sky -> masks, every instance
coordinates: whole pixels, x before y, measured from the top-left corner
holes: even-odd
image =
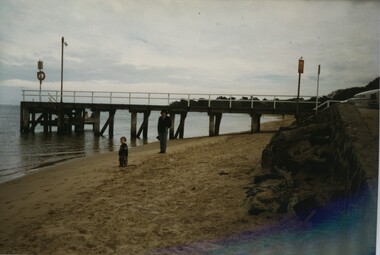
[[[0,104],[19,104],[22,89],[39,89],[39,82],[36,76],[38,59],[43,61],[46,78],[41,85],[44,90],[60,90],[61,78],[61,36],[69,46],[64,47],[64,90],[79,91],[104,91],[227,94],[260,95],[297,95],[298,77],[298,60],[302,57],[305,62],[304,72],[301,76],[301,95],[315,96],[317,91],[318,65],[322,65],[319,80],[319,95],[326,95],[335,90],[356,86],[364,86],[379,76],[380,1],[310,0],[155,0],[125,0],[90,1],[78,0],[50,1],[0,0]]]

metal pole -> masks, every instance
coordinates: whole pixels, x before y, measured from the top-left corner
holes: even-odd
[[[299,73],[298,84],[297,100],[296,113],[296,117],[300,116],[299,115],[299,99],[300,91],[300,87],[301,73]]]
[[[319,87],[319,83],[320,69],[320,65],[318,65],[318,72],[317,81],[317,85],[316,100],[316,113],[317,115],[318,107],[318,103]]]
[[[39,100],[41,103],[41,96],[42,82],[42,78],[45,78],[44,75],[43,71],[42,73],[43,67],[43,61],[39,60],[37,63],[37,67],[39,71],[38,73],[37,71],[37,78],[38,78],[40,82],[39,93]]]
[[[298,74],[299,72],[298,84],[297,101],[296,114],[296,118],[300,117],[299,116],[299,103],[300,89],[301,73],[303,73],[304,69],[304,61],[301,56],[298,62]]]
[[[39,95],[39,100],[41,103],[41,90],[42,84],[42,80],[40,80],[40,84]]]
[[[63,99],[63,61],[64,45],[64,37],[62,37],[61,42],[62,46],[61,47],[61,98],[60,102],[62,103]]]

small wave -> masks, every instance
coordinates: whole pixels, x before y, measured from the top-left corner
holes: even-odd
[[[66,161],[77,158],[84,157],[85,153],[80,155],[72,156],[49,161],[47,162],[25,165],[3,169],[0,169],[0,183],[2,183],[15,179],[22,177],[28,174],[39,170],[42,168],[50,166]]]
[[[41,168],[57,164],[58,163],[59,163],[73,159],[78,158],[85,156],[86,155],[78,155],[80,156],[75,156],[59,159],[46,162],[41,163],[37,165],[37,166],[30,169],[26,170],[26,172],[32,172],[40,169]]]
[[[18,171],[14,171],[6,173],[7,174],[1,173],[0,176],[0,183],[2,183],[15,179],[25,176],[25,170],[23,169],[19,169]]]
[[[68,151],[66,152],[56,152],[46,153],[30,154],[30,156],[35,156],[46,157],[57,156],[68,155],[85,154],[85,151]]]
[[[9,176],[22,172],[26,171],[25,170],[24,168],[21,168],[17,167],[19,168],[15,168],[1,169],[0,172],[0,178],[7,176]]]

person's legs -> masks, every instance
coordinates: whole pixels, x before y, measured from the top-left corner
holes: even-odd
[[[168,132],[166,128],[165,131],[159,134],[160,138],[160,151],[161,153],[165,153],[166,151],[167,142],[167,138]]]

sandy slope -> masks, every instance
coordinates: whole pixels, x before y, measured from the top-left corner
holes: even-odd
[[[100,253],[135,254],[143,254],[152,249],[190,243],[199,240],[207,240],[221,237],[259,226],[276,219],[249,216],[244,205],[245,195],[245,186],[249,183],[255,168],[260,163],[261,153],[278,127],[291,123],[293,119],[286,119],[281,121],[263,124],[261,134],[244,134],[170,141],[167,155],[157,154],[159,145],[155,143],[130,149],[129,167],[122,171],[118,166],[117,153],[100,154],[90,157],[80,158],[47,168],[25,177],[0,185],[0,253],[88,254]]]

